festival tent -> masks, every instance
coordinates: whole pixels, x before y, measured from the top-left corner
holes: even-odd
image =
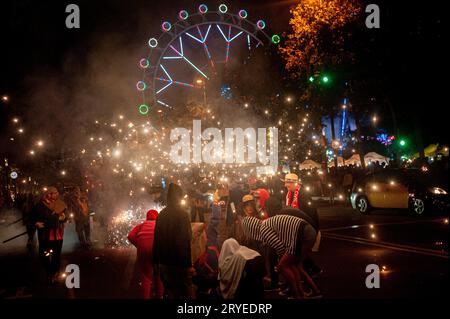
[[[337,157],[338,167],[343,166],[344,166],[344,161],[343,157],[339,156]],[[328,163],[328,167],[334,167],[335,163],[334,159],[333,159]]]
[[[371,162],[377,162],[377,160],[380,164],[384,164],[383,163],[389,164],[389,159],[386,157],[374,152],[368,152],[364,157],[365,164],[367,165]]]
[[[439,144],[431,144],[425,148],[424,151],[425,157],[434,157],[438,155],[438,154],[442,154],[444,156],[448,156],[449,154],[449,152],[448,147],[440,147]],[[415,153],[409,158],[412,160],[419,158],[419,153]]]
[[[349,159],[345,160],[345,164],[346,166],[353,165],[361,165],[361,162],[359,154],[353,154]]]
[[[315,168],[320,169],[321,167],[322,166],[318,163],[312,160],[310,160],[308,159],[301,163],[300,163],[299,167],[301,171],[302,170],[315,169]]]

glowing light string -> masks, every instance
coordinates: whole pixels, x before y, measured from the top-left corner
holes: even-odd
[[[160,66],[161,68],[169,79],[169,83],[156,92],[156,94],[159,94],[173,84],[173,80],[162,64]],[[159,80],[162,78],[158,78]]]
[[[229,59],[229,55],[230,45],[232,41],[233,41],[240,36],[243,32],[244,31],[241,31],[237,34],[235,36],[231,37],[231,26],[229,26],[228,35],[228,37],[226,36],[218,24],[216,26],[227,43],[226,55],[226,59],[225,62],[227,63]]]
[[[166,75],[168,79],[166,79],[161,77],[157,77],[156,79],[163,82],[167,82],[169,83],[156,92],[158,94],[159,94],[173,84],[184,86],[186,86],[194,88],[194,86],[195,85],[184,82],[177,81],[172,79],[172,78],[164,66],[165,65],[160,64],[160,66],[163,71]]]
[[[199,32],[200,39],[187,32],[186,31],[186,35],[187,35],[198,42],[203,45],[205,52],[212,67],[214,68],[214,63],[212,59],[212,57],[210,53],[207,45],[206,42],[207,39],[212,25],[209,25],[205,35],[204,38],[199,26],[197,26],[198,34]]]
[[[169,105],[159,100],[157,100],[157,104],[158,103],[168,108],[171,108]]]
[[[163,59],[174,59],[179,58],[184,60],[190,65],[198,72],[204,77],[207,79],[209,79],[207,75],[203,72],[196,66],[184,55],[182,38],[181,35],[179,39],[180,45],[180,51],[179,51],[172,45],[170,45],[170,47],[174,52],[178,54],[178,56],[167,57],[163,57]]]

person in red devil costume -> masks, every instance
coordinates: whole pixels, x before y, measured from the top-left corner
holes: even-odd
[[[142,275],[141,280],[141,288],[142,298],[147,299],[153,298],[157,299],[161,299],[163,295],[163,286],[158,273],[153,266],[153,251],[154,233],[158,212],[155,210],[148,210],[146,221],[138,225],[132,229],[128,236],[128,240],[137,248],[137,257],[140,267]]]

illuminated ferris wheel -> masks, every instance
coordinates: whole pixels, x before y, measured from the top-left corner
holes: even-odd
[[[167,111],[185,103],[191,96],[200,95],[206,97],[206,91],[217,92],[222,95],[228,94],[230,89],[224,81],[223,74],[233,67],[239,70],[240,66],[232,60],[251,56],[252,51],[271,43],[276,44],[280,43],[280,38],[277,34],[270,36],[265,32],[266,23],[263,19],[253,22],[248,19],[248,12],[243,9],[236,14],[230,13],[226,4],[221,4],[216,11],[209,10],[206,4],[201,4],[196,12],[192,14],[185,10],[179,11],[177,22],[164,21],[161,26],[162,32],[159,37],[153,37],[148,40],[149,54],[138,62],[143,71],[143,78],[137,82],[136,88],[142,95],[142,103],[139,107],[139,112],[143,115],[147,115],[153,107]]]

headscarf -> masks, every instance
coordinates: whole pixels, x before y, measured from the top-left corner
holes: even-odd
[[[239,244],[234,238],[230,238],[223,243],[219,258],[219,272],[220,288],[222,295],[225,299],[232,299],[239,285],[240,280],[247,260],[251,260],[261,255],[257,252]]]

